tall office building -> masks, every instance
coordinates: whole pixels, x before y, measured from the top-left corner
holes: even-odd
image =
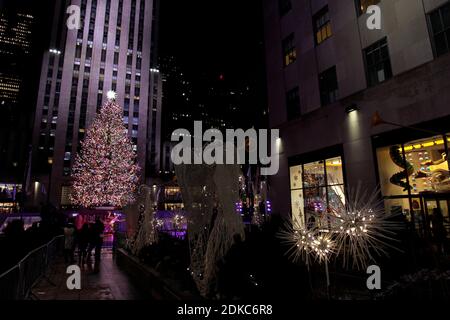
[[[0,6],[0,212],[9,212],[18,205],[24,177],[24,170],[27,154],[29,123],[32,110],[28,105],[27,95],[26,91],[31,81],[29,61],[32,60],[33,33],[35,25],[35,19],[30,9],[14,6],[9,2]]]
[[[43,59],[33,138],[33,163],[32,178],[34,189],[34,203],[50,200],[52,204],[65,206],[70,205],[69,196],[71,187],[71,168],[76,154],[80,148],[80,143],[99,109],[106,100],[107,91],[114,90],[117,94],[117,101],[123,108],[123,119],[136,150],[141,173],[140,182],[144,184],[146,176],[150,176],[151,150],[159,150],[158,132],[160,125],[161,100],[158,96],[159,78],[152,53],[157,44],[152,41],[152,30],[157,21],[156,17],[158,8],[153,5],[158,1],[146,0],[73,0],[56,2],[55,11],[50,46]],[[69,30],[65,23],[68,16],[66,12],[69,5],[79,6],[81,13],[80,29]]]
[[[387,212],[402,213],[420,235],[426,236],[430,233],[429,222],[436,211],[443,213],[449,232],[450,176],[448,161],[450,122],[450,2],[446,0],[282,0],[274,1],[264,0],[268,95],[271,127],[281,129],[278,144],[280,156],[280,168],[278,174],[270,178],[273,204],[276,211],[286,214],[290,213],[303,224],[313,214],[319,222],[328,208],[345,199],[345,188],[355,188],[360,181],[369,192],[379,184]],[[369,5],[378,5],[381,11],[381,30],[367,28],[369,16],[366,12]],[[387,121],[395,124],[383,124],[376,111]]]

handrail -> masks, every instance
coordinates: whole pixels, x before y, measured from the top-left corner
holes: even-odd
[[[8,270],[6,271],[1,274],[0,273],[0,278],[1,278],[14,270],[14,269],[19,268],[19,266],[20,262],[19,262]]]
[[[65,237],[63,236],[65,235],[61,235],[54,237],[54,238],[45,244],[39,247],[34,249],[28,253],[25,257],[18,262],[17,265],[19,265],[25,261],[29,256],[38,251],[49,245],[54,241],[59,238]]]
[[[58,249],[57,245],[62,244],[57,240],[64,239],[63,234],[55,237],[45,244],[28,252],[21,260],[8,270],[0,275],[0,300],[3,298],[16,300],[17,299],[26,299],[28,296],[31,289],[39,278],[46,274],[48,268]]]

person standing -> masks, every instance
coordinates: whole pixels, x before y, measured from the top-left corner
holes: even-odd
[[[97,262],[100,261],[101,254],[101,250],[103,245],[103,239],[104,225],[98,217],[94,225],[95,243],[95,259]]]
[[[446,236],[447,236],[445,227],[444,222],[444,218],[440,209],[438,208],[434,208],[433,213],[431,217],[431,228],[435,242],[437,246],[439,255],[440,254],[444,254],[445,249]]]
[[[75,263],[74,257],[75,243],[75,233],[76,231],[73,219],[71,217],[68,222],[64,228],[64,259],[66,264],[71,262],[71,264]]]
[[[86,259],[88,246],[90,238],[90,232],[88,223],[84,223],[78,234],[78,241],[79,259],[79,263],[80,265],[84,264]]]

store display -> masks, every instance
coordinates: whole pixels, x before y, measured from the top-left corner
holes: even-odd
[[[404,169],[403,171],[396,173],[390,178],[390,182],[393,184],[404,188],[404,191],[411,189],[411,185],[407,182],[407,178],[413,174],[414,168],[409,162],[404,160],[401,151],[401,147],[396,145],[390,148],[390,156],[392,161],[399,167]]]

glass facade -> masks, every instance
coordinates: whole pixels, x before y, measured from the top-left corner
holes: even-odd
[[[376,152],[380,185],[385,201],[386,212],[402,213],[406,221],[413,223],[418,233],[422,236],[432,236],[433,231],[433,220],[442,218],[445,228],[450,231],[449,207],[450,203],[450,171],[447,157],[450,138],[442,136],[435,136],[424,139],[416,140],[401,144],[396,144],[378,148]]]
[[[327,210],[338,203],[345,203],[344,184],[343,165],[342,158],[340,157],[329,158],[313,162],[290,166],[290,181],[291,203],[292,217],[302,225],[308,224],[311,228],[313,223],[320,228],[325,229],[329,226],[326,216]]]

